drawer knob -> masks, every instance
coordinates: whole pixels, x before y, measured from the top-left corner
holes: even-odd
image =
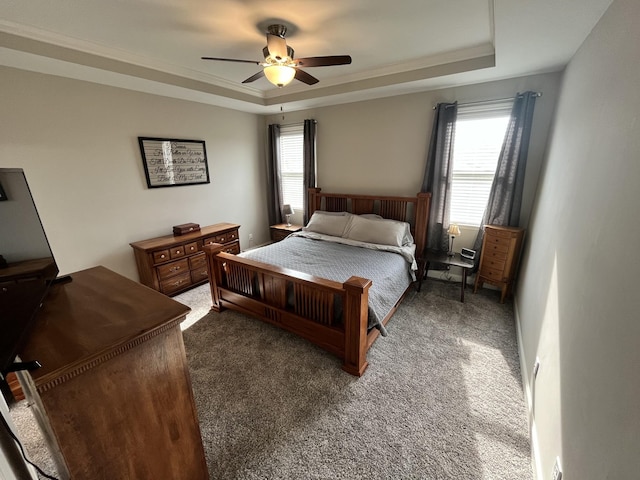
[[[163,254],[159,257],[163,259],[164,257],[165,259],[165,255]]]
[[[174,271],[178,271],[180,268],[180,266],[177,266],[173,267],[169,270],[173,272]]]
[[[225,240],[225,238],[221,238],[221,241],[224,242]]]
[[[194,249],[193,245],[191,248],[190,246],[190,250],[193,251]]]
[[[179,249],[178,251],[177,249],[176,254],[180,254],[181,253]]]

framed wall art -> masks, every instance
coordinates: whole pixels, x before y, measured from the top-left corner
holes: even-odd
[[[148,188],[153,188],[202,184],[210,183],[205,141],[144,137],[138,137]]]

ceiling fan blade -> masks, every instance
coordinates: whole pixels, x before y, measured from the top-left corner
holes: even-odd
[[[232,62],[245,63],[249,63],[259,65],[262,63],[258,61],[249,60],[235,59],[226,58],[210,57],[201,57],[201,59],[206,60],[225,61]]]
[[[286,58],[288,53],[286,40],[282,37],[268,33],[266,34],[267,40],[267,46],[269,53],[274,59],[279,60]]]
[[[264,76],[264,70],[261,70],[252,76],[244,80],[242,83],[249,83],[254,81]]]
[[[313,57],[293,59],[297,66],[308,67],[333,66],[336,65],[342,65],[351,64],[352,60],[349,55],[343,55],[339,56],[327,56]]]
[[[318,79],[300,69],[296,68],[295,77],[298,80],[308,85],[312,85],[318,83],[319,81]]]

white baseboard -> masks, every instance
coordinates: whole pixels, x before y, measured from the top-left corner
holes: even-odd
[[[531,463],[535,480],[544,480],[540,460],[538,438],[534,414],[533,395],[535,386],[531,383],[531,379],[524,359],[525,357],[523,347],[522,331],[521,329],[517,295],[514,295],[514,311],[519,357],[524,396],[527,412],[530,436],[531,452]]]

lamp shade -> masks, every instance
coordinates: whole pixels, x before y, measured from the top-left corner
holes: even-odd
[[[458,225],[454,224],[451,224],[448,229],[447,233],[452,236],[459,236],[461,233],[459,228]]]
[[[290,204],[285,204],[284,206],[283,204],[282,213],[285,215],[291,215],[295,213],[293,209]]]
[[[271,65],[264,68],[264,73],[267,79],[273,84],[279,87],[282,87],[287,85],[292,81],[295,76],[296,70],[292,67],[281,65]]]

